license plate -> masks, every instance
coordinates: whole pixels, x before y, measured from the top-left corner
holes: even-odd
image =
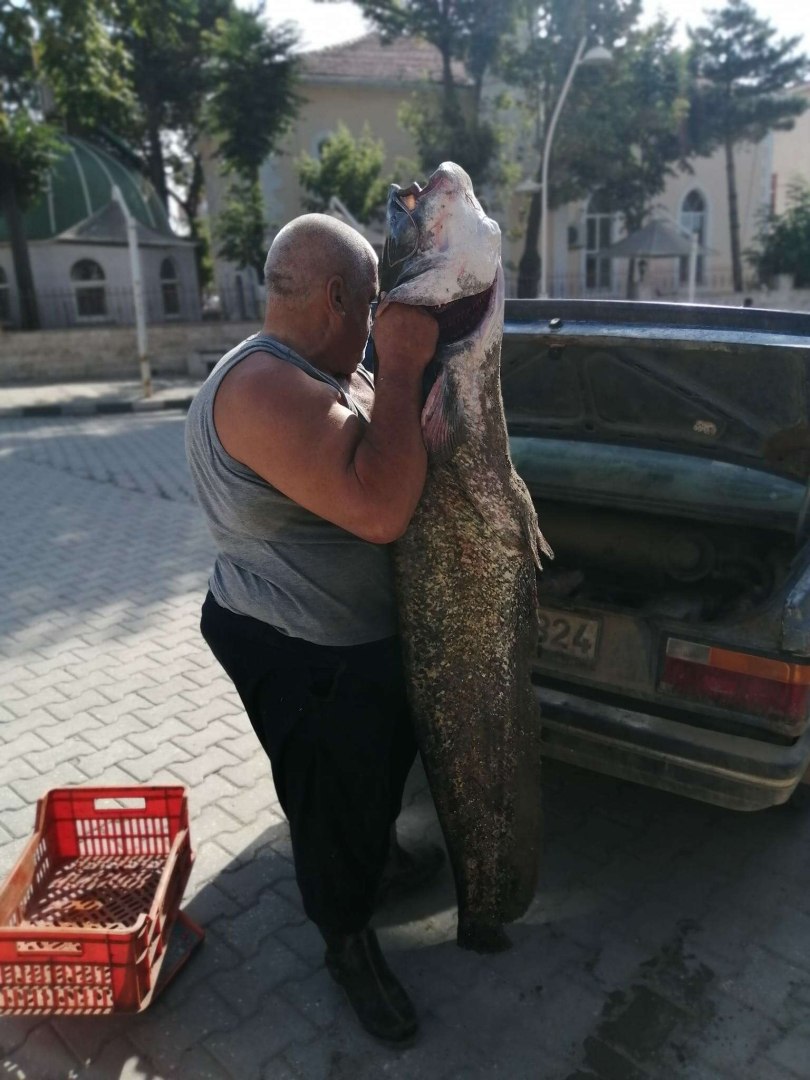
[[[553,654],[563,656],[575,663],[587,666],[593,665],[596,659],[601,627],[598,620],[585,618],[572,613],[564,613],[551,609],[541,608],[539,612],[540,632],[538,643],[538,656],[542,657],[546,654]]]

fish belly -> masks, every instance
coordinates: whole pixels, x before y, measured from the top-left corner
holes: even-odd
[[[430,468],[423,496],[406,534],[394,546],[394,563],[410,702],[419,746],[452,864],[459,906],[459,919],[495,927],[524,915],[535,893],[539,863],[541,822],[539,713],[531,687],[530,670],[537,639],[535,561],[527,541],[524,552],[505,549],[497,533],[471,504],[450,465]],[[510,508],[493,507],[492,522]]]

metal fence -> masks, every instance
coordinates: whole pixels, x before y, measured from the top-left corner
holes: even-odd
[[[589,284],[585,272],[550,277],[548,281],[548,296],[557,299],[610,299],[619,300],[628,298],[627,264],[617,263],[608,274],[600,274],[600,285]],[[676,260],[667,260],[660,263],[651,262],[647,264],[644,281],[640,284],[636,275],[636,296],[646,299],[688,302],[688,283],[683,269]],[[696,302],[733,294],[735,290],[731,267],[714,267],[700,265],[696,288]],[[539,279],[524,279],[512,269],[505,274],[506,297],[511,298],[539,295]],[[763,286],[747,267],[744,271],[743,292],[761,291]]]
[[[88,281],[67,289],[54,290],[42,289],[35,291],[40,328],[51,329],[133,326],[135,322],[133,289],[127,287],[112,288],[104,282]],[[202,321],[255,321],[261,317],[261,303],[255,289],[235,286],[215,290],[201,296],[196,289],[185,289],[180,282],[166,282],[145,291],[146,318],[149,325],[169,325],[175,323],[198,323]],[[21,296],[10,287],[0,288],[0,324],[8,330],[21,327]]]
[[[184,289],[180,282],[166,282],[145,292],[147,321],[151,326],[211,321],[240,322],[261,321],[263,298],[255,288],[237,278],[200,296],[196,290]],[[132,326],[135,322],[133,294],[130,288],[113,288],[103,282],[90,281],[63,290],[38,290],[36,296],[40,325],[44,329]],[[589,287],[583,274],[555,275],[548,282],[549,297],[563,299],[627,299],[627,273],[614,268],[607,283],[599,288]],[[680,302],[688,302],[688,285],[682,279],[679,267],[670,262],[650,266],[636,298]],[[731,268],[706,267],[701,270],[696,290],[696,302],[710,302],[735,295]],[[0,325],[10,330],[21,326],[19,297],[10,286],[0,287]],[[505,282],[507,297],[539,295],[539,280],[523,282],[515,271],[506,271]],[[762,298],[763,286],[747,271],[740,303],[749,293]]]

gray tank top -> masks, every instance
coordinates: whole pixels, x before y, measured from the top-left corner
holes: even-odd
[[[188,414],[186,429],[187,457],[198,497],[219,551],[209,583],[215,602],[235,613],[251,616],[290,636],[327,646],[350,646],[384,638],[397,633],[397,625],[389,547],[372,544],[311,513],[277,490],[251,469],[232,458],[222,446],[214,426],[214,399],[224,376],[245,357],[257,351],[268,352],[335,388],[347,408],[368,423],[365,412],[337,382],[274,338],[259,334],[244,341],[220,360],[195,397]],[[372,385],[370,374],[359,369]]]

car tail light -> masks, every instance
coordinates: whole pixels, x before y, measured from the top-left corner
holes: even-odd
[[[806,720],[810,698],[810,665],[801,665],[671,638],[667,642],[663,674],[659,686],[659,690],[686,698],[708,702],[723,708],[778,720],[791,726],[799,726]]]

